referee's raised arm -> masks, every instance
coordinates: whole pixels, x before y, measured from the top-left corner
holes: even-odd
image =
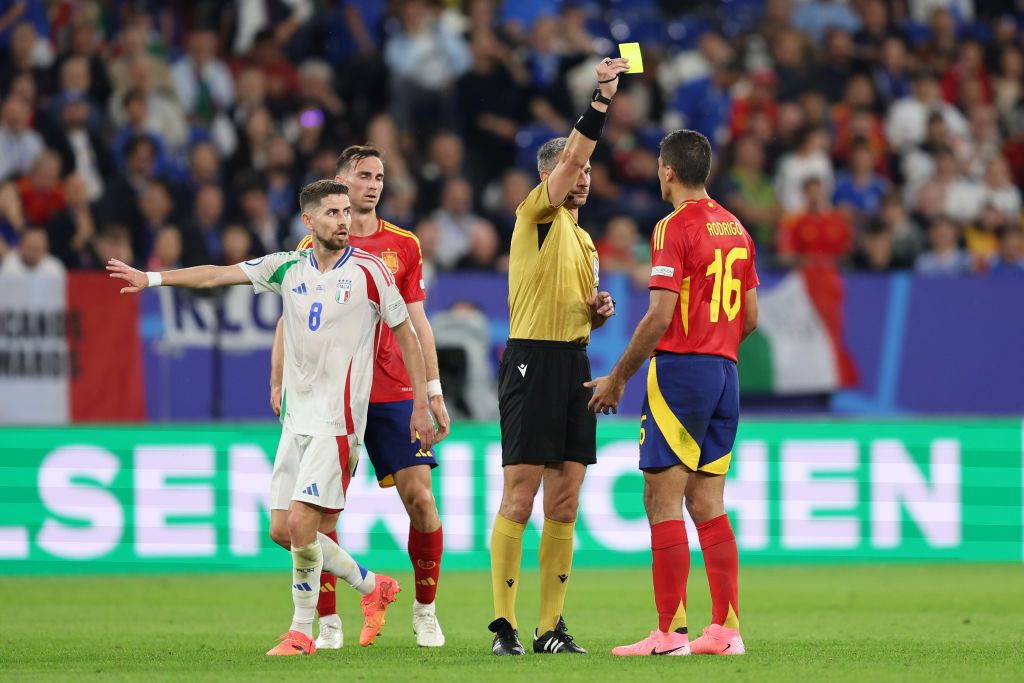
[[[552,205],[560,205],[574,186],[580,170],[586,167],[604,128],[608,107],[617,91],[619,83],[619,75],[627,71],[629,67],[628,60],[621,58],[606,58],[597,66],[598,86],[593,95],[591,104],[577,122],[568,138],[563,153],[548,179],[548,198]]]

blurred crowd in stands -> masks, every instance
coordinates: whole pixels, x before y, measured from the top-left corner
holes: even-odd
[[[912,270],[935,274],[1024,273],[1021,188],[1024,178],[1024,4],[1016,0],[717,0],[236,0],[232,1],[0,0],[0,274],[100,268],[112,256],[153,271],[203,263],[231,263],[293,246],[305,232],[296,212],[300,185],[333,174],[335,158],[346,145],[371,141],[385,151],[386,185],[379,215],[419,234],[428,277],[445,270],[503,270],[517,205],[537,181],[534,152],[547,138],[568,133],[594,88],[593,63],[627,41],[640,41],[645,71],[624,77],[593,160],[591,195],[580,219],[598,244],[603,272],[624,272],[643,283],[649,271],[648,239],[655,223],[671,210],[659,197],[656,178],[658,142],[667,130],[697,128],[711,139],[717,157],[708,191],[741,219],[756,241],[762,270],[821,263],[868,271]]]

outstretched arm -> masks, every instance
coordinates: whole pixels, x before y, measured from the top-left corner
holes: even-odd
[[[651,290],[649,309],[638,325],[626,349],[609,375],[586,383],[585,386],[595,388],[594,394],[587,407],[593,412],[617,413],[617,408],[623,394],[626,381],[635,374],[651,354],[669,326],[678,302],[678,292],[657,288]]]
[[[412,443],[419,437],[422,450],[426,451],[436,442],[434,422],[429,410],[426,389],[426,380],[422,350],[412,326],[408,319],[391,329],[401,348],[404,363],[409,374],[414,394],[413,414],[410,424],[410,434]]]
[[[250,280],[240,266],[200,266],[157,273],[148,273],[140,271],[116,259],[110,259],[106,267],[111,277],[125,280],[129,284],[119,291],[123,294],[131,294],[140,292],[147,287],[159,285],[202,289],[233,285],[250,284]]]
[[[556,206],[561,204],[575,185],[581,171],[587,166],[603,127],[608,105],[601,102],[593,102],[570,133],[559,161],[549,176],[547,189],[549,202]],[[597,67],[598,88],[602,96],[608,99],[614,98],[619,83],[618,76],[629,69],[628,60],[618,58],[603,60]]]

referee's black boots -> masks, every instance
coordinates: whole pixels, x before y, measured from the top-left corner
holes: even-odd
[[[517,630],[513,628],[508,620],[504,618],[498,618],[489,624],[488,629],[495,634],[492,645],[492,653],[499,656],[510,655],[524,655],[525,651],[519,639]]]
[[[547,632],[541,636],[537,636],[535,631],[533,647],[535,653],[552,654],[570,653],[581,654],[586,654],[587,650],[575,643],[573,637],[568,634],[564,618],[560,616],[555,629]]]

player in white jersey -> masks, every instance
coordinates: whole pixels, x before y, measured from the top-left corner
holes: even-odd
[[[377,628],[383,625],[384,611],[400,589],[393,578],[371,574],[329,538],[317,531],[323,512],[343,510],[347,486],[358,460],[373,371],[373,337],[379,320],[388,324],[397,339],[414,388],[414,407],[409,436],[427,450],[436,440],[433,419],[428,408],[423,358],[404,303],[386,266],[379,259],[349,246],[350,204],[344,184],[323,180],[305,186],[300,194],[301,218],[313,236],[313,249],[278,253],[231,266],[202,266],[159,273],[143,273],[113,258],[106,266],[111,276],[128,282],[121,293],[137,293],[149,286],[208,288],[251,283],[257,291],[272,291],[283,296],[287,363],[284,373],[284,424],[272,478],[272,508],[287,507],[293,560],[292,594],[295,607],[291,628],[267,655],[313,654],[312,625],[322,569],[358,586],[366,583],[378,603]]]

